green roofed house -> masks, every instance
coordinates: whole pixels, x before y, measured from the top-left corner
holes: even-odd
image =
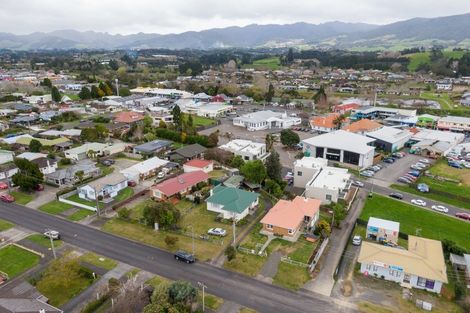
[[[437,116],[427,114],[423,114],[418,116],[418,120],[416,124],[417,126],[421,127],[432,128],[432,129],[436,128],[437,122],[439,119],[439,117]]]
[[[259,194],[257,193],[251,192],[236,188],[219,185],[211,190],[211,196],[206,201],[208,211],[216,212],[222,214],[224,219],[229,219],[234,218],[236,222],[240,220],[253,211],[258,204]]]

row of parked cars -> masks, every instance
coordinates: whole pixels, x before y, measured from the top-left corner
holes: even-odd
[[[423,171],[428,167],[430,163],[428,159],[422,159],[410,166],[410,170],[405,174],[401,176],[397,179],[398,182],[408,184],[415,183]],[[418,184],[417,189],[422,192],[429,192],[429,187],[425,184]]]
[[[468,153],[464,156],[456,154],[456,153],[451,152],[446,156],[448,163],[448,165],[452,167],[460,169],[465,168],[470,168],[470,153]]]
[[[384,164],[377,164],[375,165],[370,167],[360,172],[360,175],[366,177],[372,177],[374,176],[376,172],[380,171],[384,166]],[[396,152],[382,160],[383,163],[392,164],[398,159],[402,158],[406,155],[405,154],[404,152]]]

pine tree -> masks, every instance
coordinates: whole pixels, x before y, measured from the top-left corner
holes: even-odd
[[[78,95],[81,98],[79,99],[86,100],[91,99],[91,95],[90,90],[86,87],[84,85]]]
[[[53,86],[51,92],[51,96],[53,101],[56,102],[60,102],[62,97],[61,96],[61,95],[58,89],[56,88],[58,87]]]

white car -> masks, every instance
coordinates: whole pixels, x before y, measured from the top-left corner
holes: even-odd
[[[424,200],[418,199],[413,199],[412,198],[411,203],[419,206],[423,206],[423,207],[427,205],[427,204]]]
[[[449,209],[444,206],[440,205],[433,205],[431,208],[436,211],[444,213],[448,213]]]
[[[360,181],[354,181],[350,182],[353,183],[351,184],[357,187],[364,187],[364,183],[363,183]]]
[[[218,236],[226,236],[226,230],[225,230],[221,228],[212,228],[208,230],[208,234]]]
[[[157,178],[160,179],[164,178],[165,177],[165,173],[162,171],[158,173]]]
[[[418,161],[425,164],[429,164],[430,163],[428,159],[421,159]]]
[[[352,240],[352,244],[355,246],[357,246],[361,245],[362,241],[362,240],[361,236],[357,235],[355,235]]]
[[[49,230],[49,231],[44,232],[44,236],[47,238],[52,238],[54,240],[59,240],[60,238],[60,233],[57,231],[53,230]]]

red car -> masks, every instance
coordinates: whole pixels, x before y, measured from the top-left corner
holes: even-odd
[[[8,189],[8,184],[4,182],[0,182],[0,190]]]
[[[4,194],[0,196],[0,199],[1,201],[10,203],[15,201],[15,198],[12,196],[8,194]]]
[[[44,190],[44,186],[42,184],[38,184],[35,188],[36,191],[43,191]]]
[[[131,187],[135,187],[137,185],[136,182],[131,180],[132,181],[128,181],[128,186]]]
[[[466,220],[470,220],[470,214],[466,213],[456,213],[455,216],[462,219]]]

